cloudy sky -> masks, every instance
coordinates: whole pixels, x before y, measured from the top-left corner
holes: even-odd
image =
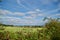
[[[56,18],[60,17],[60,0],[2,0],[2,2],[0,2],[0,22],[5,23],[3,24],[8,24],[13,25],[11,24],[16,25],[43,25],[45,22],[43,20],[44,17],[49,17]]]

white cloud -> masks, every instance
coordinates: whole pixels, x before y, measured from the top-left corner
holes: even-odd
[[[27,19],[32,19],[34,17],[30,16],[25,16],[22,18]]]
[[[48,16],[49,18],[52,17],[52,18],[56,16],[60,16],[60,13],[56,13],[58,14],[55,14]]]
[[[58,0],[53,0],[54,2],[58,2]]]
[[[7,10],[4,10],[0,9],[0,14],[3,15],[11,14],[13,13]]]
[[[31,14],[36,13],[35,11],[28,11],[27,13]]]
[[[34,10],[36,11],[29,11],[26,13],[31,15],[30,16],[35,18],[39,16],[44,16],[44,13],[42,12],[38,9]]]
[[[59,14],[56,14],[56,16],[60,16],[60,12]]]
[[[58,7],[60,10],[60,3],[58,3]]]
[[[24,13],[20,12],[13,12],[6,10],[2,10],[1,8],[0,12],[0,15],[5,15],[9,16],[7,15],[14,16],[21,16],[25,19],[33,19],[38,17],[39,16],[43,16],[43,13],[38,12],[41,10],[37,9],[34,11],[29,11]],[[25,16],[28,14],[29,14],[29,16]]]
[[[41,10],[40,11],[37,11],[35,10],[35,11],[28,11],[27,13],[31,15],[31,18],[36,18],[36,17],[41,16],[41,17],[48,17],[49,16],[50,17],[50,16],[52,17],[52,14],[51,13],[55,13],[55,12],[58,12],[58,10],[60,10],[59,8],[57,8],[53,10],[48,10],[48,11],[41,11]],[[39,10],[39,9],[38,10]]]
[[[46,5],[47,6],[55,4],[53,3],[58,3],[59,5],[59,0],[40,0],[42,5]]]
[[[51,4],[51,0],[41,0],[41,2],[43,5],[50,4]]]
[[[60,8],[56,8],[56,9],[45,11],[45,13],[49,13],[58,12],[56,11],[60,10]]]
[[[14,12],[14,14],[12,15],[23,16],[26,14],[20,12]]]
[[[44,14],[38,14],[38,16],[44,16]]]
[[[19,7],[22,7],[26,9],[26,10],[30,10],[30,8],[28,8],[24,5],[21,3],[21,0],[17,0],[17,5],[18,3]]]
[[[42,17],[47,16],[51,17],[47,14],[46,13],[57,11],[59,9],[56,9],[54,10],[43,13],[35,10],[36,11],[29,11],[24,13],[20,12],[13,12],[6,10],[0,10],[1,13],[0,14],[3,14],[8,16],[3,16],[1,17],[0,18],[2,18],[2,20],[0,20],[1,21],[2,21],[8,24],[21,25],[26,25],[24,24],[28,25],[32,24],[30,25],[41,25],[39,24],[44,23],[42,20],[42,19],[37,20],[39,19],[34,19],[40,16]],[[16,16],[23,16],[21,17],[23,18],[17,17],[15,17]],[[11,16],[6,15],[8,14],[11,15],[13,15]],[[12,16],[13,16],[14,14],[15,16],[13,18]],[[60,16],[60,14],[55,14],[58,15]],[[29,14],[28,16],[26,15]],[[51,14],[51,16],[52,16],[52,15]]]
[[[19,25],[37,25],[43,22],[39,20],[29,19],[31,20],[25,19],[18,18],[16,17],[11,17],[7,16],[5,17],[0,17],[3,19],[1,20],[0,21],[6,22],[4,23],[8,24]]]
[[[25,14],[26,13],[18,12],[13,12],[6,10],[0,10],[0,15],[7,15],[18,16],[24,16]]]
[[[34,11],[41,12],[41,10],[39,9],[37,9]]]

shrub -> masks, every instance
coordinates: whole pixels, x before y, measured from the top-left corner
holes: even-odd
[[[46,33],[51,36],[51,40],[60,40],[60,21],[57,19],[51,19],[51,17],[45,25],[47,33],[46,31]]]

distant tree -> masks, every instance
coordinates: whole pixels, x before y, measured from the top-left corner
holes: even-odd
[[[1,17],[0,19],[0,30],[4,30],[3,24],[4,25],[1,21]]]

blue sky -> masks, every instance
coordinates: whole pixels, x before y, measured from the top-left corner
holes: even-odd
[[[42,25],[47,21],[43,21],[44,16],[45,17],[49,17],[56,18],[60,17],[60,0],[2,0],[2,2],[0,2],[0,22],[5,23],[3,24],[8,24],[13,25],[11,24],[16,25]]]

